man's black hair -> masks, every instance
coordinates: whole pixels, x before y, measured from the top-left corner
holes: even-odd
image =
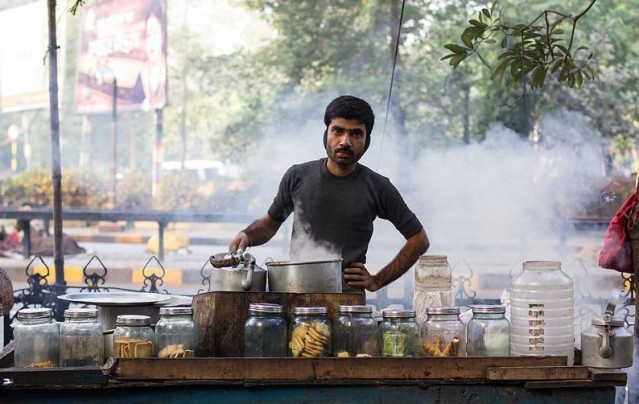
[[[327,145],[327,133],[328,127],[332,119],[336,118],[351,119],[357,120],[366,126],[366,141],[364,151],[367,150],[370,144],[370,137],[374,124],[374,114],[370,105],[365,101],[356,97],[348,95],[344,95],[336,98],[328,104],[325,111],[324,120],[326,127],[323,140],[325,149]]]

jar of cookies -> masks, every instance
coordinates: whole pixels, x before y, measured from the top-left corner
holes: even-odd
[[[154,331],[151,327],[151,321],[149,316],[141,315],[118,315],[116,319],[116,327],[113,337],[114,343],[113,352],[116,357],[125,358],[150,358],[153,354]]]
[[[378,330],[377,321],[372,318],[372,307],[367,305],[343,305],[339,307],[339,316],[337,320],[333,325],[333,336],[332,349],[336,357],[371,357],[379,355],[377,336]]]
[[[328,311],[326,307],[295,307],[293,313],[293,317],[289,325],[288,342],[289,354],[294,357],[302,357],[309,358],[329,356],[331,352],[331,325],[328,316]]]
[[[287,357],[287,322],[283,314],[283,308],[280,304],[260,303],[249,304],[249,318],[246,320],[244,330],[244,348],[243,353],[245,357]]]
[[[13,324],[14,330],[14,355],[15,367],[24,368],[46,368],[58,366],[59,362],[59,329],[58,325],[53,318],[53,311],[49,308],[31,308],[18,311],[16,320]]]
[[[383,319],[379,327],[379,341],[381,349],[381,356],[386,357],[412,357],[421,356],[420,343],[420,331],[418,323],[415,320],[416,314],[414,310],[385,310],[381,312]]]
[[[432,307],[427,309],[428,319],[423,325],[422,330],[422,340],[424,351],[426,356],[437,357],[450,357],[465,356],[466,352],[465,342],[466,338],[465,326],[459,317],[460,311],[459,307]]]
[[[155,327],[155,355],[160,358],[175,358],[194,357],[197,345],[197,333],[195,324],[192,317],[193,311],[192,307],[163,307],[159,309],[160,318]]]

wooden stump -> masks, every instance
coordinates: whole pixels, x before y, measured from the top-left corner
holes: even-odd
[[[286,319],[290,321],[295,307],[321,306],[328,308],[329,319],[333,322],[338,318],[338,309],[340,305],[360,305],[365,304],[365,298],[363,294],[357,293],[287,293],[265,292],[210,292],[195,296],[192,304],[194,312],[193,317],[198,329],[198,356],[233,357],[242,357],[244,325],[249,315],[249,304],[254,303],[275,303],[283,306]]]

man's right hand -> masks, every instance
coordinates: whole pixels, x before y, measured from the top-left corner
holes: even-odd
[[[230,243],[229,246],[229,251],[234,253],[240,250],[245,251],[250,245],[250,241],[247,235],[244,231],[240,231]]]
[[[247,248],[261,245],[268,241],[275,235],[282,223],[272,219],[267,213],[266,215],[250,224],[247,228],[239,232],[229,244],[229,252],[236,252],[241,249],[245,252]]]

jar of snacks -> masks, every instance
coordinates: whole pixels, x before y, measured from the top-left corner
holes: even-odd
[[[473,317],[469,322],[467,326],[467,346],[466,351],[468,356],[509,356],[510,352],[510,323],[505,317],[505,307],[498,305],[475,305],[471,307],[473,313]]]
[[[61,366],[65,367],[82,366],[102,366],[104,359],[104,339],[102,326],[98,319],[98,310],[94,309],[69,309],[64,312],[65,319],[64,323],[60,326],[60,354]]]
[[[190,307],[163,307],[159,309],[160,318],[155,327],[155,355],[160,358],[175,358],[194,357],[197,346],[197,330],[192,317],[194,310]]]
[[[245,357],[287,357],[287,322],[283,315],[283,308],[280,304],[259,303],[249,305],[249,318],[246,320],[244,330],[244,348],[243,353]]]
[[[379,326],[379,343],[381,347],[381,356],[386,357],[412,357],[421,356],[420,341],[420,326],[415,322],[416,314],[414,310],[385,310],[381,312],[383,320]]]
[[[437,357],[450,357],[465,356],[465,342],[466,336],[464,323],[459,319],[460,310],[459,307],[432,307],[427,309],[428,320],[423,324],[422,331],[422,340],[424,351],[426,356]]]
[[[154,334],[149,316],[141,315],[118,315],[116,319],[116,327],[113,337],[114,343],[113,352],[116,357],[125,358],[150,358],[153,354],[153,348]]]
[[[330,320],[328,318],[328,311],[326,307],[295,307],[289,327],[288,340],[289,353],[294,357],[303,357],[310,358],[326,356],[330,356],[331,328]]]
[[[59,327],[53,318],[53,311],[49,308],[31,308],[18,311],[16,319],[13,325],[14,329],[14,358],[16,367],[25,368],[46,368],[58,366],[59,362]]]
[[[339,317],[333,325],[333,338],[332,347],[333,351],[337,357],[371,357],[379,355],[378,342],[378,326],[376,321],[372,317],[372,307],[367,305],[358,305],[348,306],[344,305],[339,307]]]

